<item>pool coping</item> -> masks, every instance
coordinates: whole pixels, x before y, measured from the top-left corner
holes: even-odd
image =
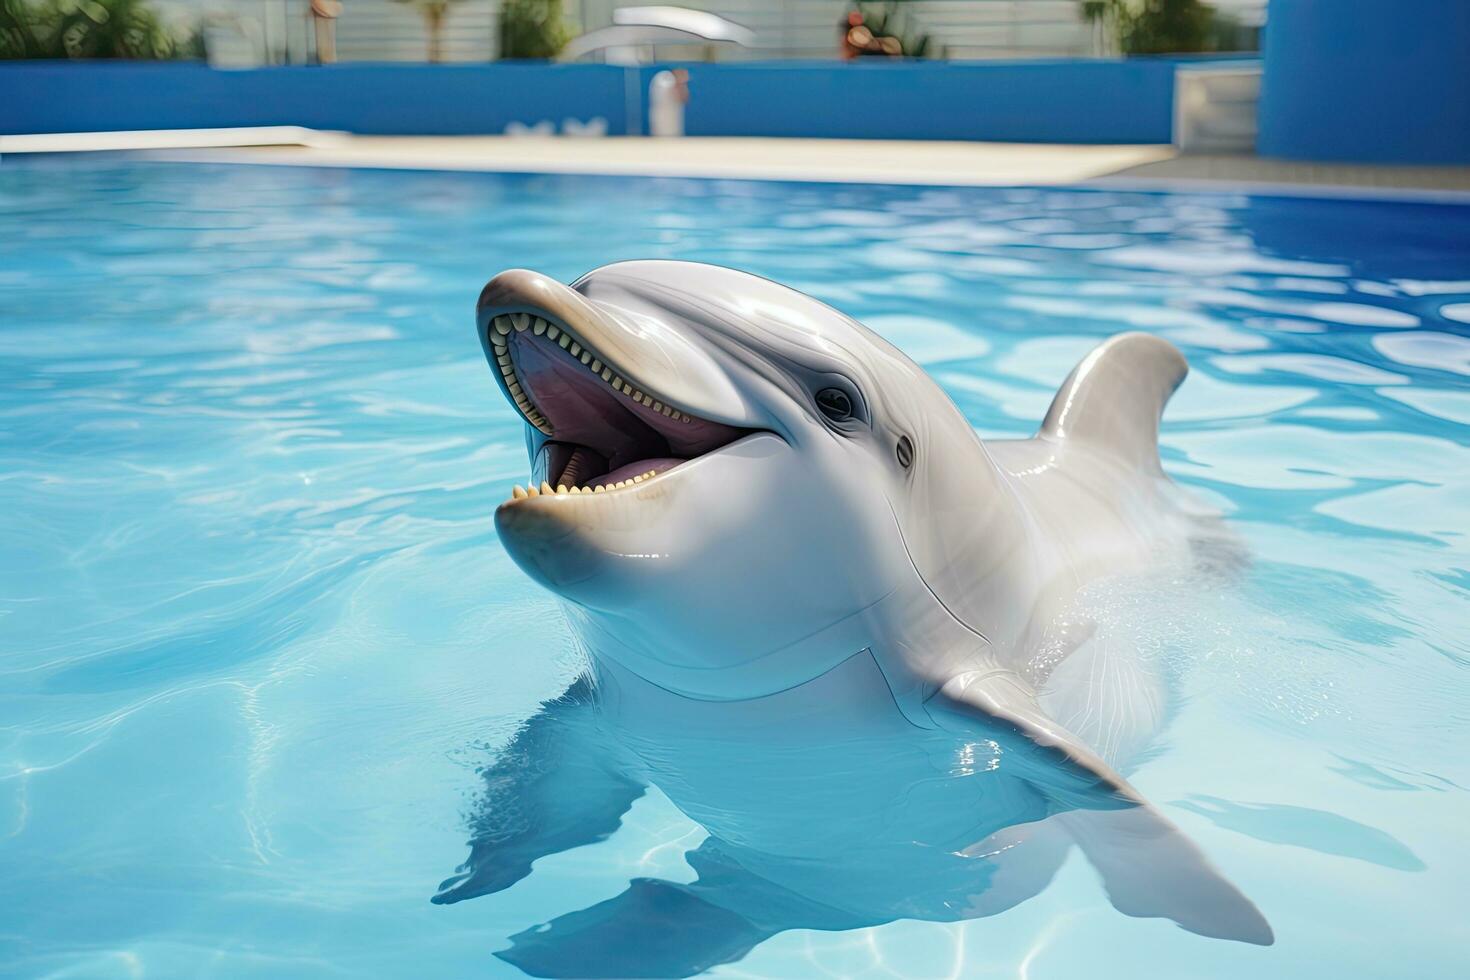
[[[1470,167],[1404,167],[1300,163],[1247,156],[1185,156],[1172,146],[1152,144],[1103,145],[716,137],[660,139],[646,137],[486,136],[462,137],[366,136],[278,127],[231,142],[227,131],[73,134],[0,138],[0,153],[48,153],[102,150],[125,153],[129,158],[157,161],[336,168],[648,177],[947,187],[1067,187],[1122,191],[1206,193],[1470,204]]]
[[[146,151],[140,154],[149,159],[312,166],[781,181],[962,186],[1071,185],[1122,169],[1164,160],[1175,151],[1162,145],[1078,145],[907,141],[760,138],[538,137],[378,137],[344,136],[327,144]]]

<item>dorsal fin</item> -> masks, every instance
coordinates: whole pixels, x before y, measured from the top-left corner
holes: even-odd
[[[1150,472],[1160,472],[1157,443],[1159,421],[1165,404],[1189,371],[1181,352],[1166,340],[1138,331],[1113,336],[1089,353],[1068,376],[1055,397],[1038,433],[1039,438],[1079,441],[1115,454],[1131,465]]]

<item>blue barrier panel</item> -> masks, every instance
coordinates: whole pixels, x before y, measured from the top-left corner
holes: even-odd
[[[852,63],[772,62],[684,65],[690,72],[691,99],[685,123],[688,135],[796,136],[846,138],[935,139],[1086,143],[1165,143],[1171,141],[1174,61],[1163,59],[1029,61],[1023,62],[889,62],[860,58]]]
[[[1263,86],[1259,112],[1258,152],[1264,155],[1298,159],[1430,164],[1470,163],[1470,0],[1272,0],[1265,38]]]
[[[198,63],[0,62],[0,134],[288,125],[371,134],[441,135],[498,133],[515,121],[607,118],[610,133],[626,132],[625,70],[611,66],[499,63],[479,65],[353,64],[218,71]]]
[[[196,63],[0,62],[0,134],[285,125],[373,134],[442,135],[500,133],[508,123],[604,117],[612,134],[645,130],[647,85],[657,68],[625,69],[611,66],[502,63],[466,66],[362,64],[221,71]],[[1165,58],[1109,61],[852,63],[788,62],[689,65],[693,95],[686,122],[689,135],[719,135],[986,140],[1094,143],[1167,142],[1171,137],[1174,62]]]

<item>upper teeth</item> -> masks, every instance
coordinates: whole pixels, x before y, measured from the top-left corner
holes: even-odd
[[[505,380],[508,389],[521,412],[534,426],[547,435],[552,435],[553,431],[549,422],[531,400],[520,383],[510,357],[506,337],[513,331],[524,331],[530,326],[537,335],[544,334],[555,340],[561,330],[541,318],[522,313],[494,317],[489,335],[498,368]]]
[[[492,321],[489,338],[497,365],[516,404],[526,418],[539,430],[548,436],[554,434],[551,423],[530,398],[516,373],[509,350],[508,335],[513,332],[523,332],[530,329],[534,336],[544,335],[574,356],[579,362],[621,394],[668,417],[687,423],[693,421],[690,416],[658,401],[626,382],[568,331],[538,316],[521,312],[495,316]],[[533,487],[529,495],[536,495]]]

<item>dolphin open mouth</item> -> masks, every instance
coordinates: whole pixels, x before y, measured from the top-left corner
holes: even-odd
[[[614,492],[651,480],[691,460],[723,448],[753,431],[708,420],[667,402],[658,391],[632,377],[625,366],[615,366],[593,343],[594,328],[579,329],[545,311],[530,309],[496,314],[483,326],[486,348],[507,395],[526,420],[546,437],[535,457],[529,488],[514,488],[512,501],[554,492],[559,495]]]

